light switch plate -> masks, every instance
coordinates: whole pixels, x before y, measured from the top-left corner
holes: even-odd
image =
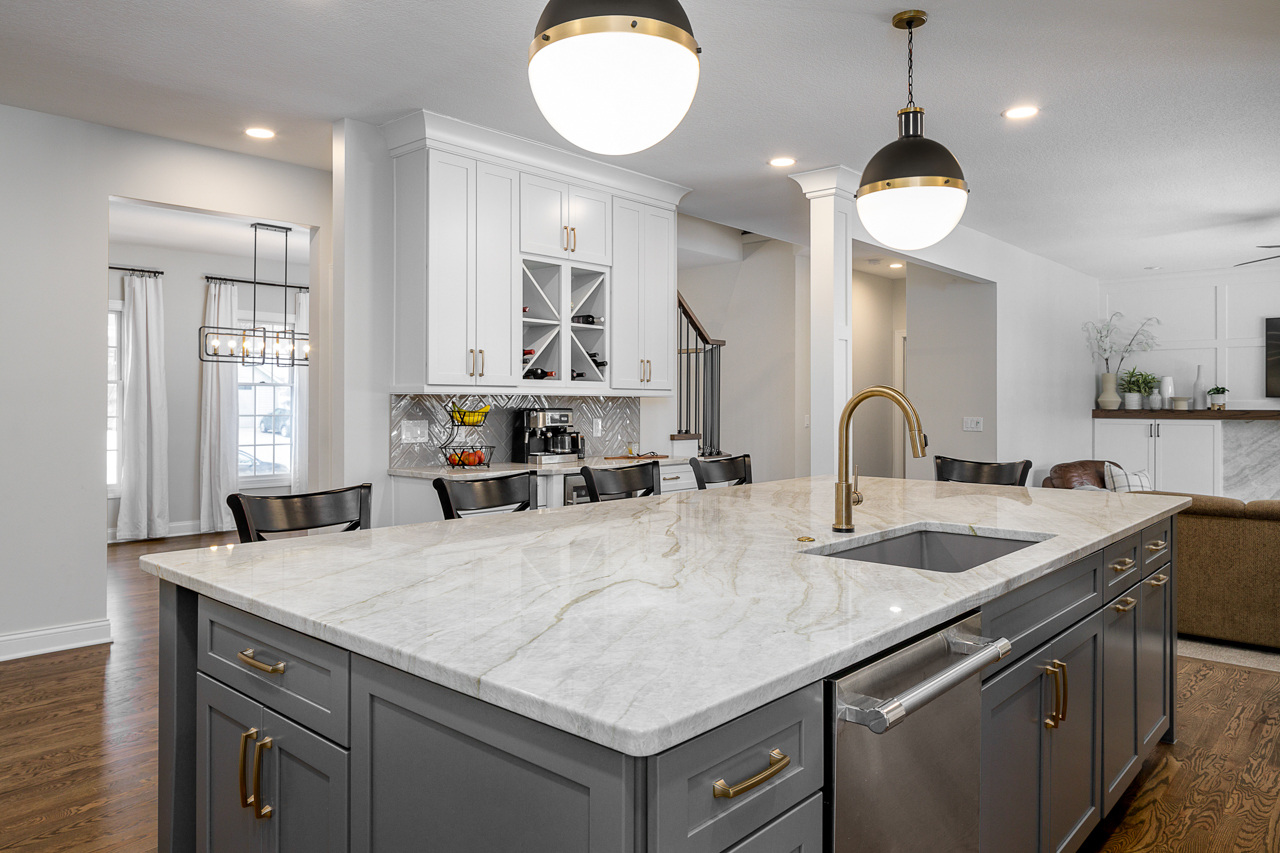
[[[962,420],[962,431],[983,432],[983,418],[979,417],[964,417]]]
[[[430,440],[429,427],[429,421],[404,420],[401,426],[401,443],[409,444],[428,443]]]

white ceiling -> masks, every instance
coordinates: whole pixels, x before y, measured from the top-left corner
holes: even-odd
[[[254,230],[250,227],[255,221],[292,229],[288,235],[289,266],[309,265],[310,232],[307,227],[291,223],[159,205],[127,199],[112,198],[109,203],[109,240],[114,243],[152,246],[196,252],[243,257],[254,257]],[[258,255],[265,268],[260,273],[265,276],[267,267],[276,272],[284,258],[285,238],[278,232],[263,230],[258,234]]]
[[[927,110],[925,132],[953,149],[973,188],[965,225],[1104,278],[1137,274],[1148,265],[1168,270],[1218,268],[1259,256],[1253,244],[1280,242],[1280,4],[1273,0],[1127,2],[1080,0],[1037,2],[937,0],[916,40],[916,101]],[[331,122],[343,116],[378,123],[420,107],[552,144],[565,145],[538,113],[528,88],[524,65],[542,0],[279,0],[113,0],[6,0],[0,8],[0,102],[328,169]],[[684,0],[703,51],[701,88],[686,121],[662,144],[617,162],[694,188],[681,208],[695,216],[807,244],[807,210],[797,186],[765,161],[782,153],[798,158],[794,171],[842,163],[857,169],[895,134],[895,112],[904,102],[904,36],[887,22],[904,4],[887,0]],[[1043,107],[1041,116],[1018,124],[1000,118],[1000,110],[1026,101]],[[279,137],[261,144],[242,135],[245,126],[275,127]]]

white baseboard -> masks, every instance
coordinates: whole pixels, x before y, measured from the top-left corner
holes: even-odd
[[[201,532],[201,526],[199,520],[193,521],[171,522],[169,526],[169,532],[165,538],[197,534]],[[107,528],[107,539],[108,543],[114,543],[118,541],[117,534],[117,528]]]
[[[0,635],[0,661],[8,660],[86,646],[112,642],[109,619],[102,619],[85,622],[21,632]]]

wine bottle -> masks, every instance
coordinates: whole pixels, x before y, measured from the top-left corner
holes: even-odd
[[[522,313],[526,313],[530,310],[528,306],[523,306],[522,309]]]
[[[585,377],[585,373],[581,371],[573,370],[571,372],[571,376],[573,380],[581,379]]]
[[[599,353],[595,352],[588,352],[587,354],[589,358],[595,361],[599,359]]]
[[[607,360],[596,359],[594,357],[592,360],[594,364],[598,368],[602,368],[607,366],[608,364]]]
[[[553,371],[548,371],[539,367],[528,369],[524,374],[524,379],[540,380],[554,378],[557,372]]]
[[[523,355],[530,356],[535,355],[535,350],[532,348],[523,348]]]
[[[571,322],[586,325],[591,325],[596,326],[603,325],[603,317],[598,317],[592,314],[580,314],[571,316]]]
[[[531,356],[522,356],[522,364],[528,365],[534,358]]]

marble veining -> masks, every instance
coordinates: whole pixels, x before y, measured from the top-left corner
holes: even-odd
[[[164,579],[416,675],[631,755],[653,755],[915,635],[1178,511],[1190,501],[1177,497],[864,478],[855,535],[832,533],[833,478],[826,476],[547,510],[144,556],[142,568]],[[951,574],[833,559],[803,551],[838,546],[871,533],[923,522],[1026,532],[1050,538],[969,571]]]
[[[1280,424],[1274,421],[1239,421],[1223,420],[1223,495],[1245,501],[1280,498]]]

